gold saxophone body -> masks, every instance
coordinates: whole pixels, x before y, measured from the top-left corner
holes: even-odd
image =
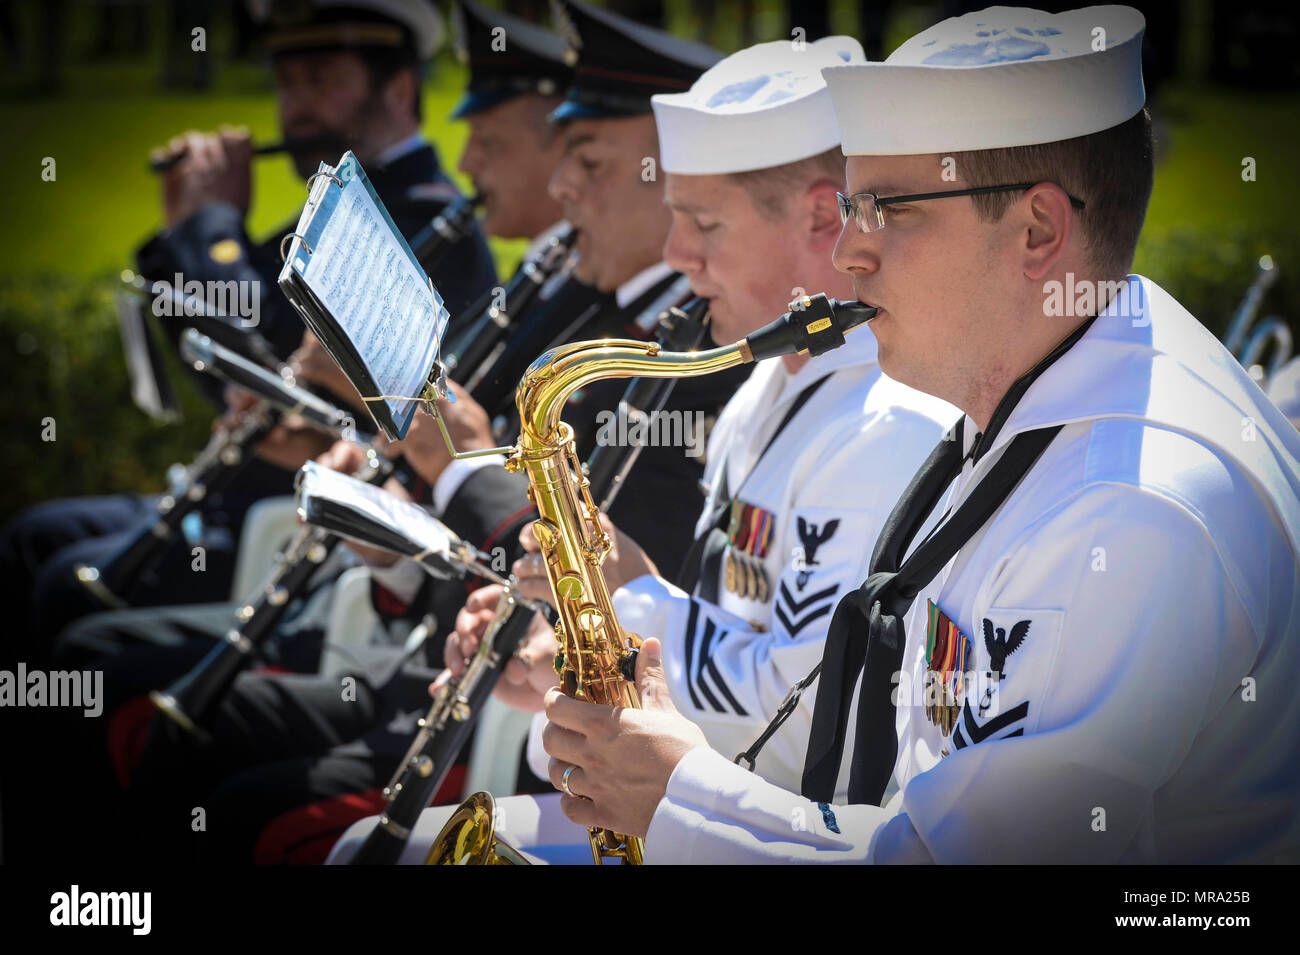
[[[614,706],[640,707],[634,680],[635,652],[641,641],[619,625],[601,567],[613,543],[598,522],[598,510],[575,450],[573,429],[560,418],[567,400],[578,390],[601,379],[638,377],[679,378],[708,375],[763,358],[809,350],[815,355],[843,343],[843,333],[874,316],[875,310],[860,303],[840,303],[820,295],[798,301],[783,317],[735,344],[697,352],[663,352],[656,343],[614,339],[573,343],[547,351],[528,368],[515,394],[522,426],[519,440],[507,459],[507,469],[527,475],[529,498],[540,514],[533,526],[557,609],[556,635],[560,648],[555,661],[563,693],[575,699]],[[492,797],[480,792],[465,802],[438,835],[426,860],[428,864],[511,863],[522,861],[518,853],[494,837]],[[600,828],[588,829],[594,861],[638,865],[643,859],[643,840]]]

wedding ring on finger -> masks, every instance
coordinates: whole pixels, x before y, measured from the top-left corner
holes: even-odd
[[[562,777],[562,782],[561,789],[568,795],[577,798],[581,798],[580,794],[575,793],[570,787],[569,783],[570,775],[579,767],[575,766],[570,766],[565,771]]]

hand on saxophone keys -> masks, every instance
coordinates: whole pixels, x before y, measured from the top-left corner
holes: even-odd
[[[544,693],[558,682],[552,661],[559,648],[552,627],[541,614],[536,614],[526,636],[513,657],[507,661],[493,692],[495,697],[513,708],[526,712],[539,712],[543,707]],[[459,678],[474,655],[492,619],[503,589],[500,585],[490,585],[473,592],[457,616],[454,631],[448,635],[444,651],[444,663],[450,676]],[[442,680],[441,676],[430,687],[431,696],[435,696]]]
[[[619,530],[602,511],[599,516],[601,528],[612,539],[612,546],[600,568],[610,592],[645,574],[658,575],[657,567],[641,547],[631,538]],[[530,524],[520,532],[519,542],[527,554],[513,564],[512,573],[517,582],[517,589],[523,596],[555,605],[542,555]]]
[[[708,745],[702,730],[678,712],[671,699],[662,668],[662,647],[658,638],[645,640],[637,657],[636,680],[641,709],[608,706],[570,699],[557,688],[546,693],[545,706],[548,722],[543,734],[543,745],[550,757],[549,780],[562,794],[561,805],[567,817],[578,825],[608,829],[643,839],[670,778],[679,761],[694,748]]]

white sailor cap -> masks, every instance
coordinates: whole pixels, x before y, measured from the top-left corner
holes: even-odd
[[[1072,139],[1116,126],[1140,112],[1145,102],[1140,56],[1145,17],[1132,7],[1107,4],[1054,14],[1026,8],[994,7],[946,20],[910,38],[883,62],[827,68],[823,71],[842,133],[842,147],[845,155],[904,155],[1012,147]]]
[[[726,174],[780,166],[822,153],[841,143],[833,107],[821,73],[822,67],[866,62],[860,43],[849,36],[831,36],[807,44],[784,40],[758,44],[726,57],[708,70],[684,93],[654,95],[651,101],[658,127],[662,169],[674,174]]]

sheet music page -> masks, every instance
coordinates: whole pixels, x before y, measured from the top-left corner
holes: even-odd
[[[299,241],[285,267],[293,267],[350,338],[383,395],[401,397],[386,402],[403,434],[437,357],[449,313],[380,202],[352,154],[348,152],[333,174],[344,183],[342,187],[323,177],[314,183],[312,208],[303,217],[310,250],[304,255]]]
[[[346,507],[364,519],[386,527],[396,534],[411,541],[413,545],[411,553],[427,551],[446,557],[450,551],[452,532],[428,512],[414,503],[403,501],[378,487],[309,461],[302,469],[298,492],[300,506],[308,508],[313,498],[323,499]]]

